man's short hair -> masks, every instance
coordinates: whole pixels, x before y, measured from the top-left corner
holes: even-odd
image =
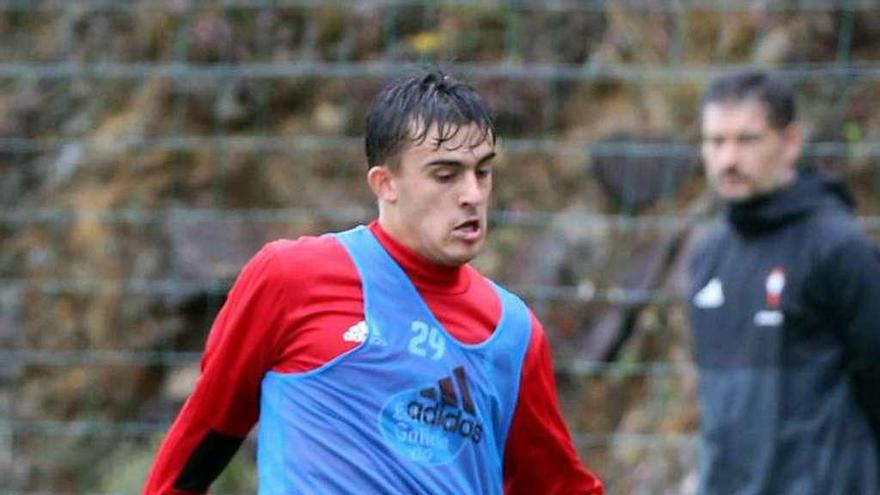
[[[791,87],[780,79],[763,71],[751,70],[724,75],[714,80],[704,93],[701,103],[701,110],[711,103],[738,103],[750,99],[756,100],[764,105],[767,111],[768,122],[775,128],[780,130],[785,128],[795,120],[795,101]]]
[[[495,140],[495,131],[488,106],[473,87],[438,70],[421,72],[389,84],[374,99],[366,119],[365,142],[368,168],[385,164],[395,168],[397,155],[410,143],[418,144],[427,139],[429,130],[436,125],[438,134],[437,147],[453,138],[463,126],[474,124],[483,132],[482,139]]]

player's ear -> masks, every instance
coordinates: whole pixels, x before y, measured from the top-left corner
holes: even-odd
[[[367,181],[371,189],[378,200],[391,203],[397,201],[397,186],[394,175],[388,167],[384,165],[370,167],[367,176]]]
[[[787,162],[795,163],[801,151],[803,143],[803,131],[801,126],[796,122],[791,122],[783,131],[783,138],[785,158]]]

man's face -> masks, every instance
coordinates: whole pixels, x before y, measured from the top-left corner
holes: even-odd
[[[392,169],[385,166],[373,167],[368,174],[369,183],[380,200],[380,224],[394,237],[403,244],[431,261],[448,266],[462,265],[477,255],[486,240],[488,203],[492,187],[494,144],[475,124],[461,127],[452,139],[437,145],[437,128],[430,128],[424,141],[411,143],[400,152],[398,167]]]
[[[769,122],[766,108],[762,102],[754,99],[748,99],[741,101],[731,101],[711,102],[705,105],[702,111],[702,141],[701,152],[709,184],[723,199],[731,201],[743,201],[772,191],[788,184],[795,177],[794,167],[801,145],[799,129],[794,123],[782,130],[774,128]]]

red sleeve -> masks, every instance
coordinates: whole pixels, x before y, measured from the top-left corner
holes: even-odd
[[[143,490],[144,494],[182,494],[203,493],[225,467],[258,418],[260,385],[265,372],[272,366],[275,337],[285,325],[285,285],[279,264],[275,262],[273,247],[270,243],[253,257],[244,268],[229,293],[227,300],[213,324],[201,363],[201,373],[192,392],[162,443]]]
[[[506,495],[557,494],[584,494],[599,495],[604,493],[601,481],[583,467],[578,457],[559,408],[551,354],[541,323],[532,314],[532,335],[524,362],[519,396],[505,448],[504,471],[504,486]]]

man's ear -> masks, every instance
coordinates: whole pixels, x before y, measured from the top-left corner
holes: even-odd
[[[794,164],[797,160],[803,145],[803,131],[801,126],[796,122],[791,122],[783,131],[784,151],[786,161]]]
[[[371,189],[378,200],[390,203],[397,201],[397,186],[394,175],[387,166],[375,166],[370,168],[367,175],[367,181]]]

